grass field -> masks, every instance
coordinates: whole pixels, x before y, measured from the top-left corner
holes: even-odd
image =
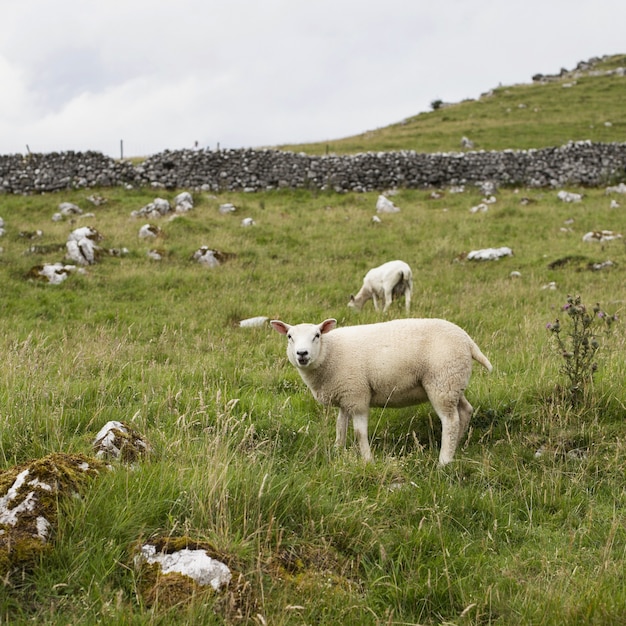
[[[0,256],[0,467],[4,469],[56,452],[90,455],[95,434],[109,419],[126,422],[145,435],[154,452],[132,468],[122,465],[98,479],[82,497],[62,501],[53,547],[31,567],[9,571],[0,587],[0,623],[93,624],[255,623],[262,624],[618,624],[626,617],[626,589],[623,573],[626,545],[624,327],[618,322],[608,335],[599,327],[598,369],[585,403],[573,408],[562,391],[561,361],[545,325],[561,317],[568,293],[619,315],[624,311],[625,240],[584,244],[582,234],[597,229],[626,230],[625,206],[612,208],[604,189],[568,189],[584,193],[582,203],[563,204],[552,190],[502,190],[486,213],[470,213],[482,198],[477,188],[433,200],[427,190],[401,190],[392,198],[401,211],[372,224],[377,194],[334,194],[288,191],[214,196],[196,193],[194,211],[172,221],[159,221],[164,236],[155,244],[137,238],[140,222],[129,214],[154,199],[155,191],[99,190],[109,202],[93,210],[82,192],[0,199],[0,214],[7,224]],[[476,409],[470,432],[450,466],[438,469],[439,424],[430,406],[372,411],[369,428],[375,463],[362,464],[350,435],[347,451],[333,450],[335,410],[317,404],[286,359],[284,339],[268,327],[240,328],[237,321],[259,315],[294,323],[336,317],[340,326],[381,320],[369,303],[359,315],[346,306],[368,268],[398,257],[412,265],[415,279],[412,316],[447,318],[468,330],[494,365],[492,375],[476,366],[466,395]],[[243,577],[236,610],[210,591],[174,606],[146,601],[132,558],[132,545],[156,535],[188,536],[211,543]],[[63,260],[63,252],[27,253],[31,245],[63,244],[75,223],[50,221],[60,201],[73,201],[96,216],[82,220],[104,234],[103,246],[129,249],[124,257],[107,257],[57,286],[26,279],[32,265]],[[199,266],[189,258],[201,244],[237,255],[215,270]],[[471,250],[509,245],[515,255],[493,262],[468,262],[463,255]],[[145,252],[154,245],[166,251],[163,261],[150,260]],[[238,207],[234,215],[221,215],[217,207],[228,201]],[[31,242],[18,233],[41,229],[43,238]],[[385,317],[403,317],[403,302],[396,302]],[[592,272],[587,264],[609,260],[615,266]],[[244,216],[257,222],[247,229],[239,224]]]

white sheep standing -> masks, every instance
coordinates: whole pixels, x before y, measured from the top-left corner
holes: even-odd
[[[395,260],[383,264],[368,271],[364,278],[362,287],[356,295],[351,295],[348,306],[360,310],[369,299],[373,299],[374,309],[379,310],[378,301],[384,299],[383,313],[387,311],[392,302],[394,296],[398,297],[404,294],[406,312],[409,313],[413,281],[411,267],[402,260]]]
[[[363,460],[370,461],[372,456],[368,440],[368,419],[370,407],[401,408],[429,401],[441,420],[442,434],[439,464],[443,466],[452,460],[459,442],[467,430],[473,408],[464,395],[472,370],[472,358],[491,371],[492,365],[468,334],[458,326],[445,320],[407,318],[378,323],[336,328],[336,319],[328,319],[321,323],[290,325],[278,320],[269,322],[274,329],[288,338],[287,355],[316,399],[323,404],[339,407],[336,425],[336,446],[345,446],[349,418],[351,418]]]

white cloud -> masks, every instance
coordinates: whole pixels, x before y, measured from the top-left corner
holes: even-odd
[[[446,0],[428,4],[414,0],[389,0],[382,4],[364,3],[360,0],[267,0],[261,4],[250,0],[182,0],[151,3],[141,0],[110,0],[103,2],[68,0],[46,3],[31,0],[4,0],[0,32],[0,154],[25,150],[26,143],[35,151],[95,149],[117,157],[120,139],[124,141],[126,154],[148,154],[171,148],[191,147],[196,140],[203,146],[241,147],[339,138],[389,124],[428,109],[434,99],[454,101],[477,96],[500,83],[529,82],[533,74],[556,72],[593,56],[623,52],[623,19],[626,15],[622,0],[556,0],[552,2],[498,3],[492,0]]]

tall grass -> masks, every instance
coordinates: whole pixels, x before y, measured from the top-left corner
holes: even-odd
[[[74,224],[51,222],[58,202],[68,200],[88,209],[83,192],[33,197],[3,197],[0,212],[7,225],[0,262],[2,314],[0,318],[0,464],[4,468],[56,451],[90,453],[93,436],[108,419],[126,421],[145,434],[155,451],[145,462],[104,475],[82,498],[63,503],[54,549],[31,570],[8,577],[0,588],[0,621],[11,623],[224,623],[218,597],[204,596],[175,608],[150,609],[144,602],[132,560],[132,545],[152,535],[185,534],[207,540],[228,555],[249,584],[251,598],[244,616],[249,623],[441,624],[617,624],[626,613],[625,561],[624,330],[619,323],[601,347],[591,403],[579,412],[559,401],[560,365],[546,329],[571,293],[618,315],[624,308],[625,241],[583,244],[582,233],[592,229],[626,230],[622,209],[610,209],[604,190],[585,190],[581,204],[562,204],[550,190],[503,190],[487,213],[468,212],[482,199],[477,189],[432,199],[427,191],[403,190],[393,199],[402,211],[371,224],[377,194],[341,195],[288,190],[255,194],[195,195],[196,208],[184,217],[161,223],[166,259],[151,262],[130,213],[154,198],[149,191],[100,190],[109,200],[90,221],[105,237],[104,246],[129,248],[127,257],[108,257],[57,287],[25,279],[31,265],[60,259],[61,253],[33,255],[18,231],[42,228],[44,244],[63,243]],[[342,325],[380,320],[369,305],[359,315],[346,306],[368,268],[396,257],[409,262],[416,276],[412,315],[444,317],[466,328],[495,365],[491,376],[476,367],[467,395],[476,409],[470,430],[451,467],[437,469],[440,428],[430,405],[398,410],[373,410],[369,426],[375,463],[363,465],[352,442],[345,451],[333,450],[335,411],[317,405],[286,359],[283,339],[268,328],[239,328],[237,321],[260,314],[294,323],[336,317]],[[201,244],[237,254],[217,270],[197,266],[189,257]],[[462,255],[474,248],[509,245],[515,256],[492,262],[468,263]],[[611,259],[615,266],[599,273],[587,269],[587,262]],[[219,215],[218,204],[229,201],[239,207],[236,215]],[[403,302],[393,304],[387,318],[404,316]],[[243,229],[241,217],[253,216],[256,226]],[[551,270],[550,262],[567,258],[571,261]]]

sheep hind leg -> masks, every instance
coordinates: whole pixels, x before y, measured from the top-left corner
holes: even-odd
[[[468,430],[471,417],[473,411],[473,407],[465,397],[461,395],[458,405],[458,410],[460,422],[459,439],[457,445],[466,434]]]
[[[370,462],[373,458],[369,444],[368,437],[368,411],[353,414],[353,428],[360,450],[362,457],[366,462]]]
[[[439,455],[439,465],[442,466],[446,465],[452,461],[457,447],[461,430],[461,421],[457,406],[457,402],[452,403],[447,401],[443,402],[436,402],[431,402],[440,419],[442,428],[440,454]]]

